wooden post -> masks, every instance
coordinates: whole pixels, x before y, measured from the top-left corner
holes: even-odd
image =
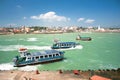
[[[40,74],[38,70],[36,70],[36,74]]]
[[[59,73],[62,74],[63,73],[62,70],[59,70]]]
[[[77,70],[73,70],[73,72],[75,75],[79,75],[79,71]]]

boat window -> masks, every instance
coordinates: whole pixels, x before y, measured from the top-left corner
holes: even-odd
[[[66,44],[66,46],[69,46],[69,44]]]
[[[60,46],[61,46],[59,42],[57,45]]]
[[[45,58],[49,57],[47,56],[49,55],[45,55]]]
[[[29,53],[25,54],[28,56],[31,54]]]
[[[59,56],[59,54],[56,54],[56,56]]]
[[[53,57],[55,57],[55,54],[53,54]]]
[[[43,56],[40,56],[40,58],[43,58]]]
[[[63,46],[66,46],[66,44],[63,44]]]
[[[31,59],[31,57],[26,58],[29,59]]]
[[[23,57],[22,61],[23,59],[23,61],[26,60],[26,57]]]
[[[61,52],[60,51],[59,56],[61,56]]]
[[[70,44],[71,48],[73,45],[74,44]]]
[[[25,53],[26,52],[23,52],[24,56],[26,56]]]
[[[37,56],[36,59],[39,59],[39,56]]]
[[[53,46],[57,46],[57,44],[53,44]]]
[[[55,45],[58,46],[58,44]]]
[[[52,55],[49,55],[49,57],[52,57]]]
[[[62,46],[63,46],[62,42],[61,45]]]

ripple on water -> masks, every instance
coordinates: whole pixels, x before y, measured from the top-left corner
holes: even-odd
[[[50,50],[52,48],[49,46],[39,46],[31,45],[33,46],[20,45],[9,45],[7,46],[0,46],[0,51],[15,51],[19,49],[20,48],[24,48],[37,50]]]
[[[37,41],[37,38],[28,38],[27,41]]]

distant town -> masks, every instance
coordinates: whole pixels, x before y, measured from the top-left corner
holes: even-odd
[[[48,27],[34,26],[30,27],[23,26],[19,27],[0,27],[0,35],[11,34],[49,34],[64,33],[79,32],[84,33],[99,32],[120,32],[120,28],[103,28],[99,26],[97,27],[90,27],[92,26],[85,28],[87,27],[81,27],[73,26],[69,27],[71,26],[67,27]]]

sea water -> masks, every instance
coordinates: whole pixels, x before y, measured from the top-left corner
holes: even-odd
[[[101,69],[115,69],[120,68],[120,57],[119,59],[120,53],[120,33],[64,33],[62,34],[24,34],[6,35],[0,35],[0,70],[9,70],[13,69],[18,70],[37,70],[35,69],[44,70],[56,70],[60,69],[65,70],[71,70],[75,69],[82,70],[86,70],[90,69],[94,70]],[[43,64],[39,64],[30,66],[18,67],[13,67],[13,64],[12,59],[17,55],[19,55],[18,50],[18,49],[22,47],[27,48],[29,52],[34,52],[43,50],[47,50],[51,49],[52,44],[54,43],[54,39],[58,39],[58,40],[67,42],[68,41],[73,41],[81,44],[75,48],[65,49],[60,49],[65,51],[65,53],[64,55],[65,59],[61,61],[51,63]],[[84,37],[90,37],[93,39],[90,41],[82,41],[76,40],[76,38],[78,34],[79,34]]]

